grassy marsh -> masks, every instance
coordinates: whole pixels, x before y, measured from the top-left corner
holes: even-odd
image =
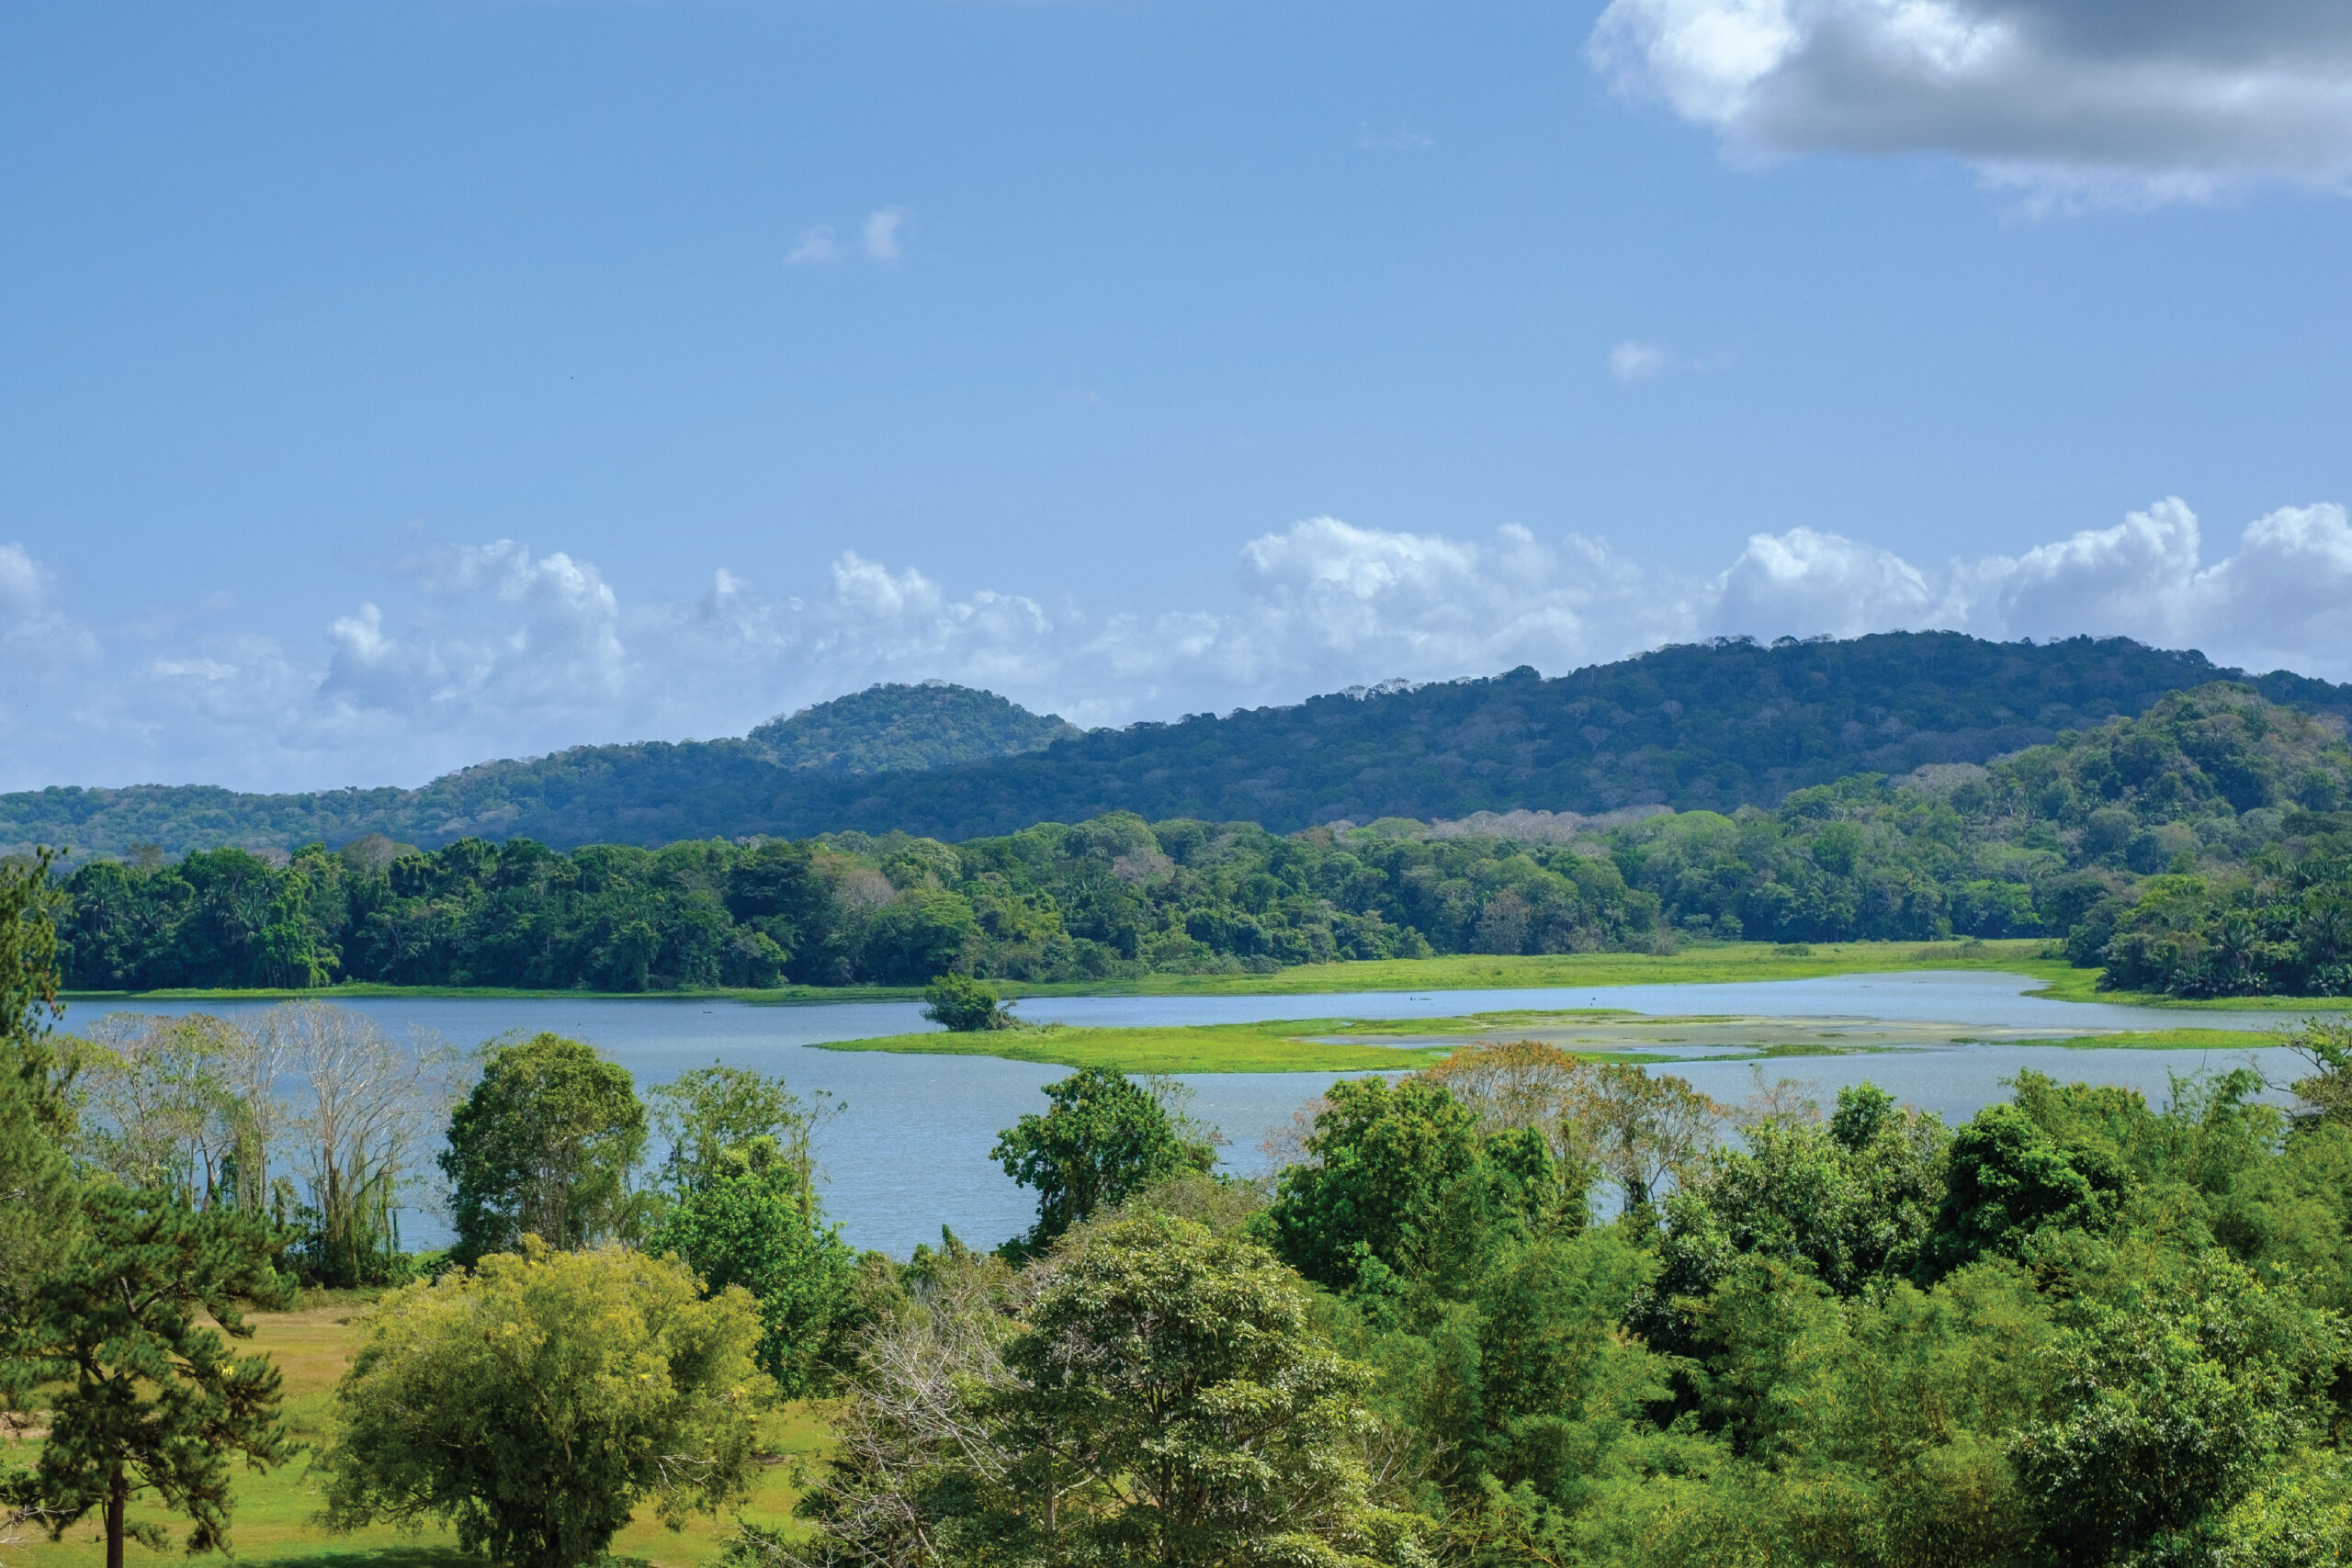
[[[2238,998],[2196,1000],[2097,989],[2099,970],[2079,969],[2052,956],[2045,939],[1931,942],[1713,943],[1667,954],[1602,953],[1542,955],[1460,954],[1415,960],[1382,960],[1298,965],[1264,975],[1153,975],[1046,984],[997,982],[1007,997],[1102,996],[1289,996],[1365,992],[1597,987],[1639,985],[1747,983],[1906,971],[1965,971],[2018,974],[2039,983],[2030,994],[2059,1000],[2132,1003],[2184,1010],[2333,1011],[2352,1009],[2352,998]],[[145,993],[71,993],[72,1001],[345,999],[375,998],[628,999],[652,1002],[724,998],[769,1006],[920,999],[921,988],[870,986],[619,993],[585,991],[351,985],[308,990],[179,990]]]

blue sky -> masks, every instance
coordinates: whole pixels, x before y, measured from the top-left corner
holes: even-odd
[[[1288,699],[1354,682],[1577,665],[1693,636],[1950,625],[1997,636],[2109,632],[2352,679],[2352,12],[2303,0],[2117,7],[2092,0],[1626,0],[1602,5],[442,0],[438,4],[96,4],[0,12],[0,635],[18,729],[0,784],[206,781],[264,788],[416,781],[464,761],[592,740],[720,734],[875,679],[957,678],[1093,723]]]

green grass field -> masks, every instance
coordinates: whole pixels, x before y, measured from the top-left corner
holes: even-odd
[[[2071,1037],[2004,1041],[2007,1044],[2076,1050],[2126,1049],[2179,1051],[2196,1050],[2241,1051],[2275,1044],[2275,1036],[2257,1031],[2185,1028],[2161,1031],[2131,1031]]]
[[[313,1521],[320,1504],[302,1456],[269,1472],[243,1472],[237,1478],[232,1538],[237,1561],[293,1568],[480,1568],[481,1558],[459,1552],[453,1536],[435,1529],[412,1535],[391,1528],[372,1529],[344,1537],[330,1536]],[[326,1437],[333,1390],[358,1337],[354,1320],[365,1303],[345,1299],[284,1314],[256,1314],[256,1336],[238,1350],[262,1349],[277,1360],[284,1378],[286,1423],[298,1440],[315,1444]],[[741,1517],[766,1525],[788,1524],[796,1493],[790,1483],[792,1460],[819,1450],[822,1431],[809,1408],[788,1405],[770,1416],[763,1444],[776,1461],[766,1466]],[[648,1512],[615,1540],[613,1555],[671,1568],[691,1568],[717,1558],[735,1520],[699,1519],[673,1534]],[[17,1568],[77,1568],[103,1559],[103,1546],[95,1515],[52,1543],[42,1537],[0,1551],[0,1559]],[[176,1544],[185,1529],[149,1500],[133,1514],[172,1529],[175,1545],[164,1554],[130,1544],[130,1562],[188,1562]],[[30,1457],[18,1447],[8,1458]]]
[[[934,1055],[982,1055],[1079,1067],[1102,1067],[1133,1074],[1320,1072],[1417,1069],[1444,1058],[1454,1047],[1326,1043],[1299,1036],[1358,1032],[1350,1020],[1323,1020],[1208,1026],[1081,1028],[1059,1026],[967,1033],[923,1032],[826,1044],[819,1049]]]

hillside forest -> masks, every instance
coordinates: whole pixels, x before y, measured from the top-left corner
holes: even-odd
[[[374,833],[431,850],[467,837],[533,839],[560,850],[609,842],[654,847],[681,840],[899,831],[957,841],[1125,811],[1150,820],[1251,821],[1282,834],[1339,820],[1448,819],[1524,809],[1595,815],[1645,806],[1728,813],[1862,772],[1899,776],[1928,764],[1977,763],[2144,712],[2164,694],[2233,678],[2282,706],[2340,720],[2352,716],[2352,689],[2280,671],[2256,676],[2218,668],[2198,652],[2154,649],[2123,638],[2000,643],[1942,631],[1759,644],[1743,637],[1678,646],[1547,679],[1532,669],[1425,685],[1392,682],[1273,706],[1082,731],[987,693],[942,684],[878,686],[769,721],[741,738],[571,748],[545,757],[486,761],[411,789],[381,787],[259,795],[209,785],[62,786],[0,795],[0,852],[47,843],[126,858],[149,844],[171,856],[225,844],[293,851],[314,840],[336,845]]]
[[[897,832],[553,849],[528,839],[464,839],[430,852],[372,836],[334,850],[313,843],[280,863],[236,848],[84,863],[64,881],[59,950],[67,986],[88,992],[220,987],[305,988],[343,982],[605,990],[922,984],[946,972],[1037,983],[1166,973],[1223,973],[1431,953],[1663,951],[1693,941],[1919,940],[2046,935],[2114,987],[2188,996],[2352,993],[2352,759],[2335,725],[2223,682],[2161,697],[2149,708],[1983,764],[1931,764],[1897,777],[1864,773],[1792,791],[1771,808],[1670,812],[1610,824],[1555,818],[1489,829],[1393,818],[1277,833],[1253,824],[1110,815],[954,843]]]
[[[548,1033],[455,1055],[402,1046],[345,1009],[299,1001],[243,1020],[117,1016],[82,1040],[53,1032],[52,935],[38,869],[0,879],[0,1399],[28,1437],[0,1461],[0,1524],[74,1540],[233,1551],[246,1499],[297,1474],[310,1562],[385,1561],[354,1532],[401,1529],[401,1561],[588,1568],[632,1520],[724,1520],[726,1568],[2283,1568],[2351,1559],[2352,1029],[2316,1021],[2288,1038],[2306,1066],[2281,1106],[2250,1069],[2177,1079],[2165,1103],[2022,1071],[2007,1097],[1955,1129],[1862,1083],[1826,1101],[1801,1081],[1763,1079],[1736,1106],[1629,1063],[1580,1061],[1538,1043],[1479,1043],[1413,1076],[1339,1081],[1304,1109],[1258,1179],[1224,1171],[1176,1084],[1083,1069],[1001,1134],[991,1156],[1037,1200],[1035,1224],[991,1249],[948,1234],[903,1260],[850,1251],[811,1181],[814,1110],[761,1074],[715,1065],[645,1089],[586,1044]],[[356,1290],[350,1356],[297,1450],[272,1357],[238,1347],[305,1281]],[[783,1412],[820,1426],[787,1516],[748,1517]],[[382,1220],[392,1194],[438,1196],[457,1224],[449,1252],[404,1253]]]

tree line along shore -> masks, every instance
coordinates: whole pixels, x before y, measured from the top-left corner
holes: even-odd
[[[529,840],[463,840],[427,852],[376,837],[274,860],[235,848],[82,862],[63,880],[59,919],[64,982],[74,991],[312,987],[336,984],[634,992],[707,988],[918,987],[946,972],[1030,985],[1133,984],[1164,978],[1268,976],[1289,967],[1471,955],[1663,954],[1699,943],[2040,939],[2109,988],[2181,998],[2352,994],[2352,753],[2324,722],[2226,684],[2164,696],[2146,712],[1993,762],[1848,778],[1792,792],[1770,809],[1667,812],[1602,826],[1573,818],[1481,832],[1399,819],[1273,833],[1250,823],[1148,822],[1125,812],[954,843],[899,834],[550,848]]]

